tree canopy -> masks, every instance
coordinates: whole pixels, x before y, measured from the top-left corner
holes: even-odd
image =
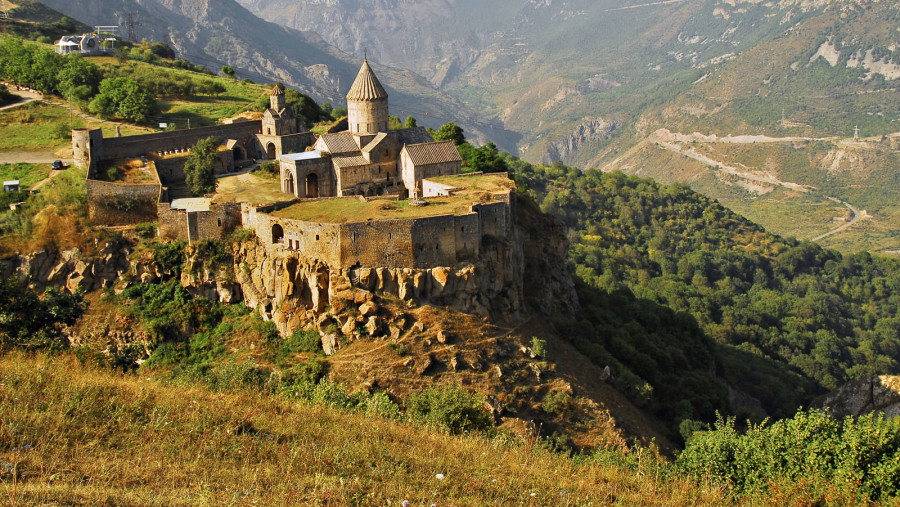
[[[458,146],[462,144],[466,141],[463,129],[454,123],[445,123],[438,130],[434,132],[432,136],[435,141],[439,141],[450,140],[454,142],[454,144]]]
[[[216,188],[216,180],[214,176],[215,167],[220,162],[217,153],[219,145],[219,141],[214,137],[209,137],[198,141],[192,148],[190,153],[187,158],[184,169],[187,184],[194,195],[202,195],[214,192]]]
[[[72,294],[48,288],[40,297],[14,276],[0,282],[0,344],[30,348],[58,347],[66,345],[60,332],[60,326],[74,324],[87,308],[87,303],[80,292]]]
[[[91,102],[90,107],[91,112],[118,116],[134,122],[141,122],[158,111],[156,102],[140,85],[135,79],[125,77],[106,79],[100,84],[99,93]]]

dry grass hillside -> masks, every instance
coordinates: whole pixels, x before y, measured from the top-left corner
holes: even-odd
[[[79,362],[74,355],[51,357],[13,353],[0,358],[0,416],[4,422],[0,428],[0,495],[11,505],[370,505],[399,505],[403,499],[414,505],[605,505],[609,504],[716,505],[726,501],[715,488],[701,487],[676,479],[660,480],[650,470],[623,468],[594,459],[575,460],[548,451],[533,441],[473,436],[455,437],[406,424],[315,406],[308,406],[249,391],[218,392],[167,383],[151,371],[125,375]]]

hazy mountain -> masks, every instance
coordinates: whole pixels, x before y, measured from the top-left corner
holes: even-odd
[[[526,159],[549,162],[558,159],[584,166],[596,162],[610,138],[622,127],[633,125],[646,107],[672,99],[704,74],[714,71],[761,43],[780,39],[799,31],[820,43],[832,32],[839,33],[852,18],[870,10],[897,10],[894,2],[858,0],[787,0],[765,2],[758,0],[498,0],[487,3],[470,0],[315,0],[300,2],[285,0],[240,0],[263,18],[283,25],[316,32],[341,49],[358,52],[365,48],[380,61],[414,70],[471,107],[496,115],[510,128],[524,135],[520,147]],[[874,60],[891,46],[872,42]],[[853,41],[866,40],[871,34],[865,29]],[[769,65],[764,58],[751,64],[762,68]]]
[[[778,233],[813,239],[856,217],[842,202],[870,211],[865,220],[847,232],[822,239],[828,244],[845,249],[898,250],[895,222],[900,218],[899,195],[891,190],[900,184],[894,132],[900,130],[900,31],[900,3],[883,0],[500,0],[484,5],[474,0],[370,0],[336,1],[239,0],[272,22],[318,32],[331,43],[351,52],[365,48],[382,61],[416,71],[470,107],[500,119],[508,129],[521,133],[518,152],[527,161],[549,163],[558,160],[584,168],[619,169],[665,181],[683,181]],[[697,132],[705,136],[752,135],[798,138],[793,148],[777,143],[699,143],[703,162],[661,146],[651,137],[659,128],[688,135]],[[749,179],[716,171],[718,166],[749,174]],[[856,126],[861,141],[852,142]]]
[[[124,35],[128,35],[126,21],[130,12],[135,23],[134,29],[139,39],[169,42],[175,49],[178,57],[204,64],[215,71],[228,64],[236,69],[238,77],[251,79],[258,82],[271,82],[278,80],[309,94],[320,101],[331,101],[336,108],[345,105],[345,95],[361,64],[362,54],[347,54],[330,45],[315,33],[298,31],[261,20],[232,0],[46,0],[47,5],[88,24],[119,24]],[[391,113],[403,116],[412,112],[423,125],[436,126],[448,121],[457,121],[475,134],[488,132],[502,144],[510,136],[498,128],[500,124],[487,122],[460,102],[436,90],[424,79],[410,72],[382,66],[373,58],[373,66],[390,94]]]

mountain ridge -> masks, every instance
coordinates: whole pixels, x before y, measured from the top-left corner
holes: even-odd
[[[203,64],[216,70],[224,64],[236,68],[238,76],[263,81],[281,81],[321,101],[329,101],[337,107],[344,105],[346,91],[358,71],[362,58],[345,53],[328,44],[316,33],[293,30],[261,20],[232,0],[145,0],[137,5],[138,34],[148,40],[168,42],[181,57]],[[391,98],[391,113],[402,117],[413,112],[422,125],[436,127],[445,122],[456,121],[466,126],[474,137],[497,139],[498,144],[508,146],[515,141],[516,135],[504,130],[502,123],[483,120],[481,115],[449,96],[436,90],[422,78],[409,71],[389,67],[369,61],[385,83]],[[78,19],[109,22],[110,17],[125,18],[136,9],[124,0],[105,0],[98,2],[87,0],[46,0],[46,5]]]

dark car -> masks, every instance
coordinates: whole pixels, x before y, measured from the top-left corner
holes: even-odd
[[[55,160],[52,164],[52,170],[60,170],[65,169],[66,165],[60,160]]]

